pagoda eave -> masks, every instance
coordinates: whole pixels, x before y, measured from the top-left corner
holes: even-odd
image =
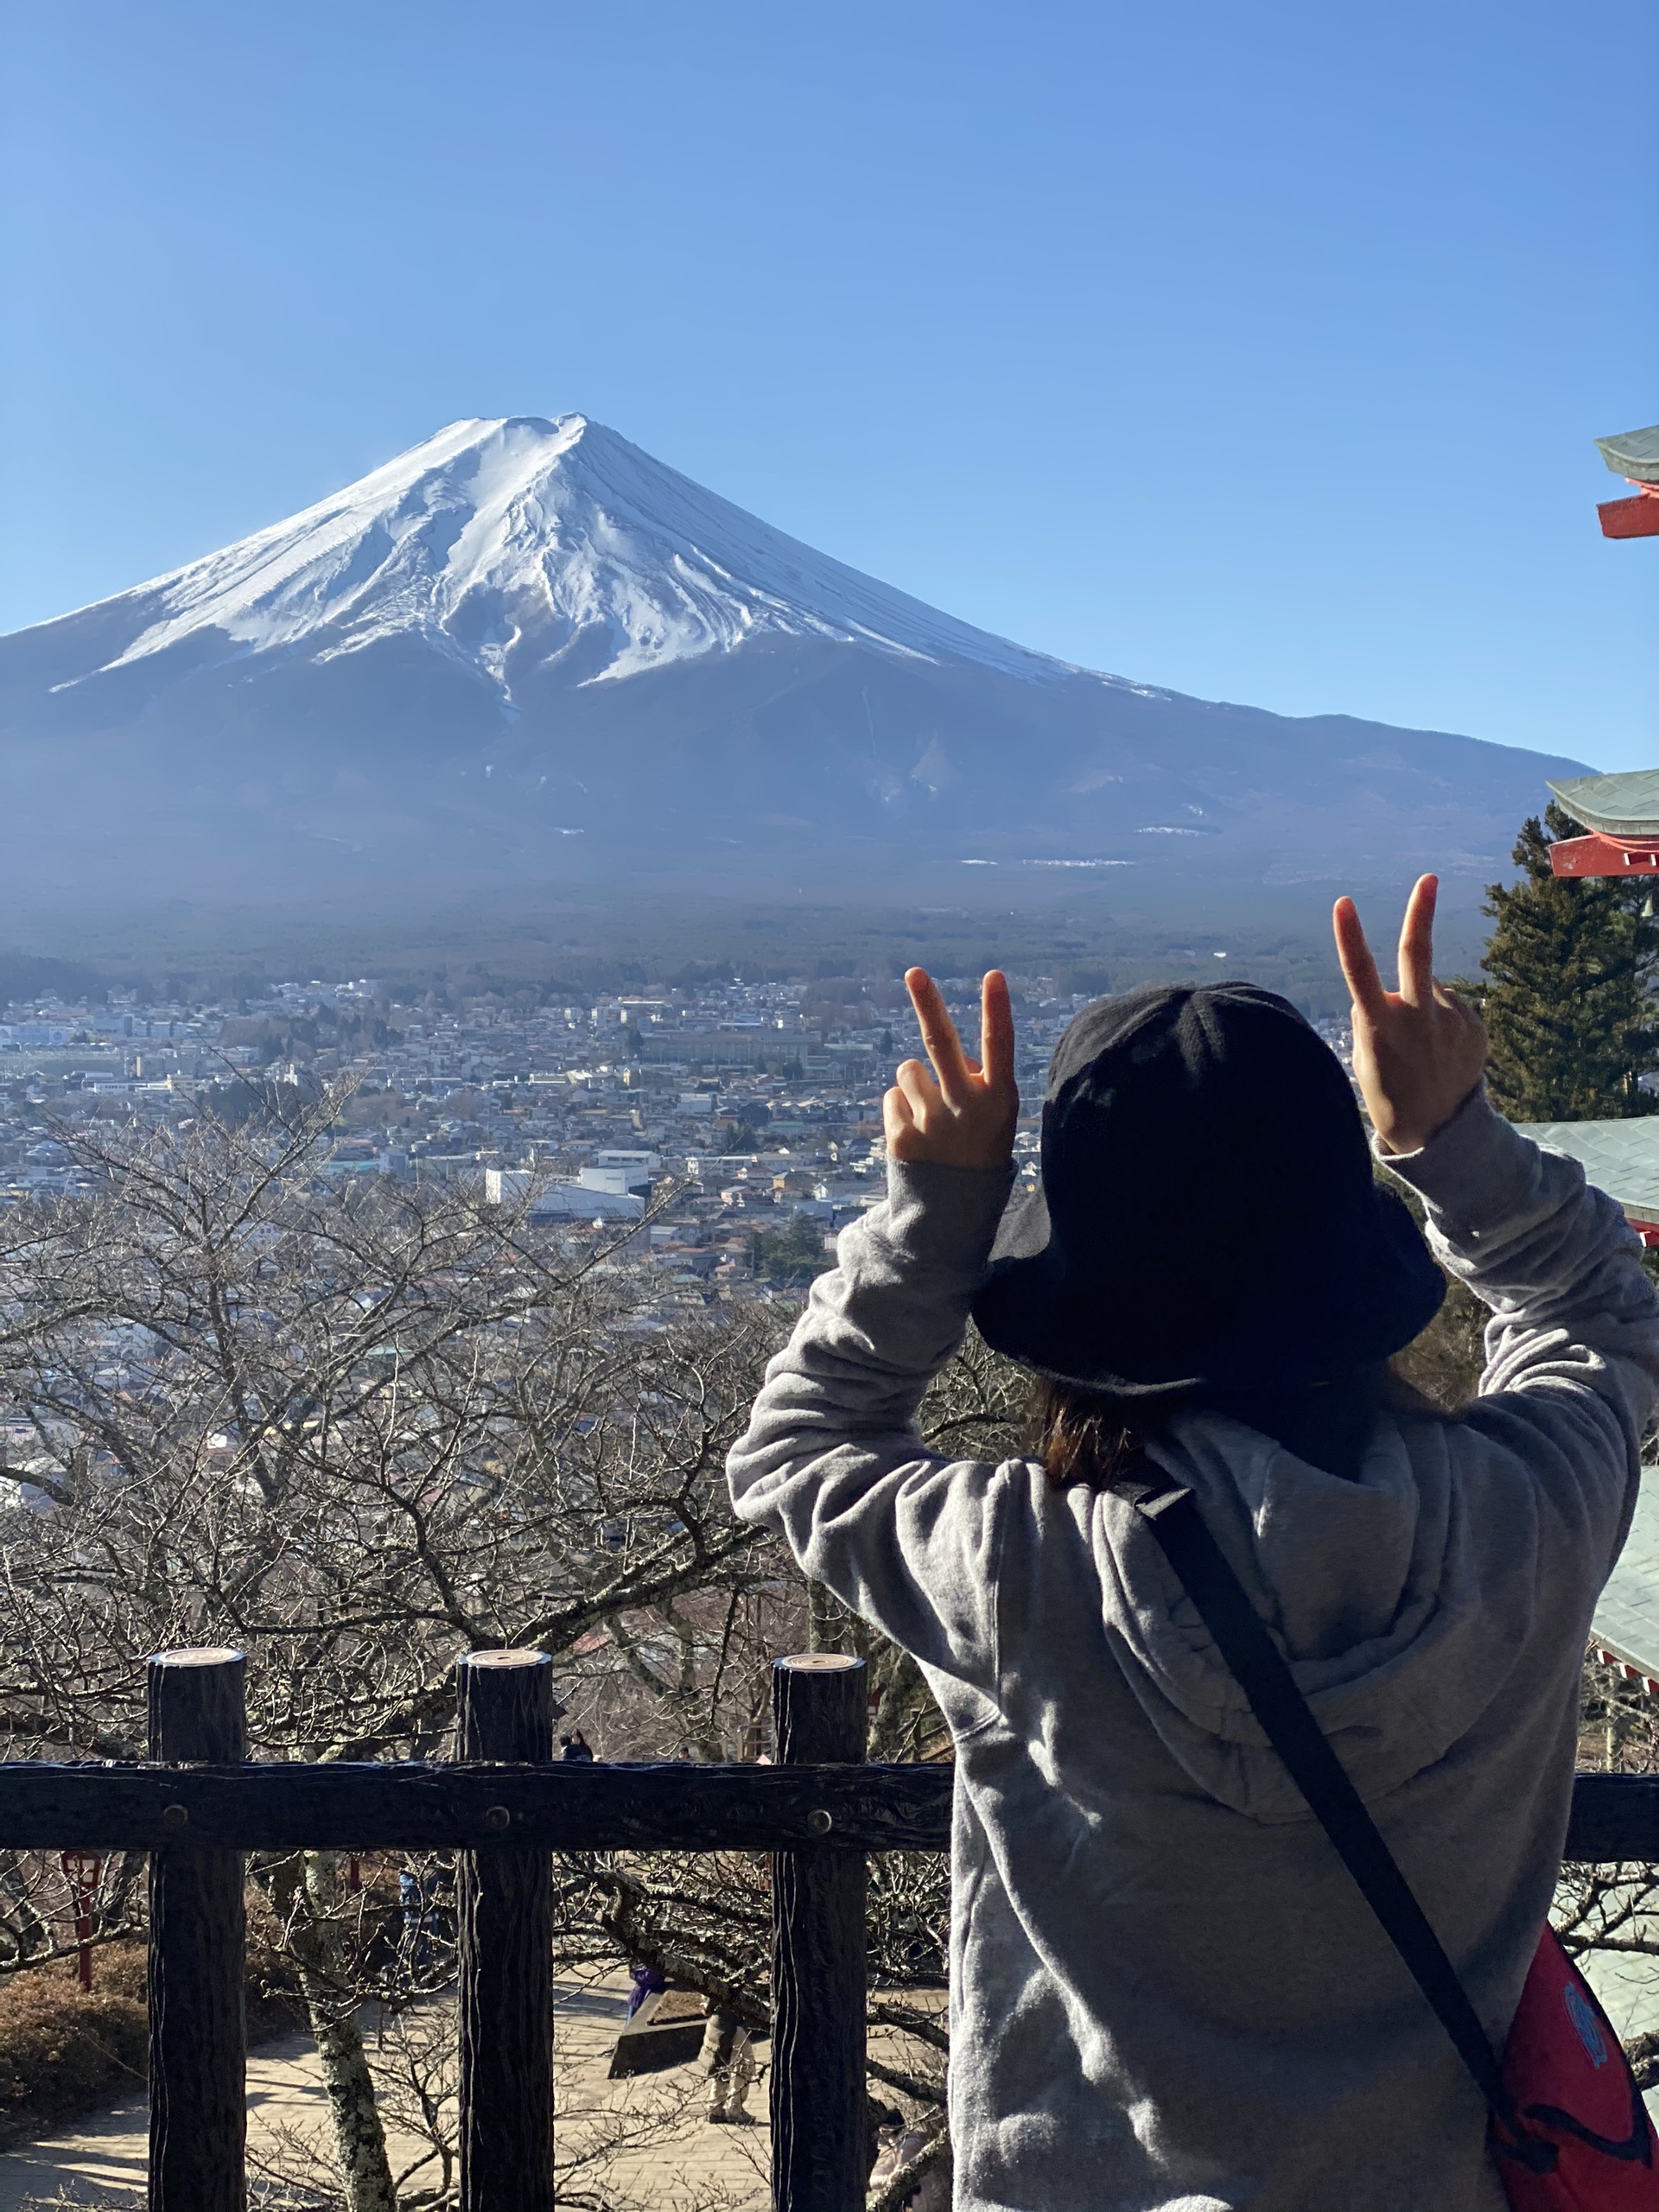
[[[1599,504],[1598,509],[1603,535],[1609,539],[1628,539],[1659,536],[1659,498],[1647,492],[1626,498]]]
[[[1594,833],[1576,838],[1554,841],[1549,848],[1552,871],[1556,877],[1579,878],[1659,875],[1659,836],[1649,842],[1631,841]]]

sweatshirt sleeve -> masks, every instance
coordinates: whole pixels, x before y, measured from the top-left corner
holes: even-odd
[[[728,1456],[728,1474],[735,1513],[781,1534],[802,1568],[924,1662],[977,1688],[995,1681],[995,1571],[1005,1484],[994,1466],[929,1454],[916,1419],[925,1388],[960,1345],[1011,1184],[1013,1173],[889,1162],[887,1199],[840,1235],[836,1268],[817,1280],[789,1344],[771,1363],[745,1434]]]
[[[1633,1510],[1641,1448],[1659,1395],[1659,1297],[1641,1264],[1639,1242],[1614,1199],[1588,1183],[1579,1162],[1526,1139],[1493,1111],[1481,1089],[1427,1145],[1413,1155],[1382,1155],[1383,1164],[1423,1198],[1435,1256],[1491,1310],[1484,1340],[1486,1363],[1471,1419],[1523,1446],[1528,1430],[1536,1437],[1533,1464],[1578,1485],[1584,1503],[1603,1505],[1610,1567]]]

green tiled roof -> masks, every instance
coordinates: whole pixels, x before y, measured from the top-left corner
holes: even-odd
[[[1659,833],[1659,769],[1548,781],[1548,786],[1573,818],[1590,830],[1617,836],[1644,837]]]
[[[1630,1217],[1659,1224],[1659,1116],[1624,1119],[1516,1124],[1522,1135],[1580,1161],[1590,1181],[1615,1198]]]
[[[1651,1681],[1659,1680],[1659,1469],[1644,1468],[1631,1529],[1625,1547],[1596,1605],[1591,1638]]]
[[[1659,425],[1596,440],[1609,468],[1630,480],[1648,483],[1659,483]]]

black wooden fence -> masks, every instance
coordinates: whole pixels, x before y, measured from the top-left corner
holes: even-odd
[[[770,1766],[578,1764],[553,1762],[552,1662],[536,1651],[485,1651],[458,1662],[458,1759],[446,1764],[262,1764],[247,1762],[242,1655],[213,1649],[167,1653],[149,1662],[149,1764],[0,1764],[0,1849],[140,1849],[150,1853],[150,2212],[241,2212],[245,2202],[243,1853],[303,1847],[458,1852],[461,2212],[552,2212],[551,1851],[760,1849],[774,1854],[774,2003],[770,2088],[774,2203],[779,2212],[858,2212],[864,2201],[865,1862],[868,1852],[946,1847],[952,1773],[949,1767],[867,1765],[863,1662],[836,1655],[804,1655],[775,1662],[773,1707],[779,1764]],[[1578,1779],[1567,1856],[1588,1862],[1659,1859],[1659,1778],[1585,1775]]]

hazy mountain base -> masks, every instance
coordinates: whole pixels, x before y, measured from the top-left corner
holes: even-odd
[[[315,671],[249,671],[234,715],[219,677],[211,701],[163,696],[129,727],[0,737],[0,941],[41,950],[41,927],[166,914],[175,895],[207,908],[302,909],[353,924],[442,909],[515,920],[566,898],[745,899],[752,905],[893,905],[897,884],[918,904],[994,912],[1083,905],[1128,926],[1268,929],[1313,923],[1338,890],[1375,896],[1432,867],[1469,908],[1503,864],[1516,823],[1541,802],[1545,778],[1573,764],[1496,746],[1329,718],[1304,722],[1160,696],[1142,697],[1079,677],[1043,687],[977,672],[891,668],[855,648],[821,646],[810,655],[747,652],[562,699],[560,709],[429,757],[413,713],[393,712],[361,654],[345,700]],[[428,715],[453,675],[423,687]],[[782,696],[750,702],[764,677]]]
[[[1193,895],[1185,914],[1122,911],[1096,886],[1039,887],[1009,910],[979,900],[896,905],[887,887],[833,904],[803,898],[795,905],[626,884],[542,897],[418,900],[407,886],[374,907],[357,897],[298,899],[283,906],[178,899],[123,909],[7,900],[0,909],[0,1002],[55,990],[69,997],[139,981],[194,999],[257,994],[261,980],[371,975],[396,987],[458,982],[468,988],[563,982],[576,993],[639,988],[702,963],[750,979],[895,975],[916,963],[944,976],[973,976],[990,965],[1052,978],[1060,991],[1115,992],[1148,980],[1248,978],[1282,992],[1313,1014],[1343,1012],[1348,1004],[1330,946],[1327,893],[1262,899],[1257,911],[1242,913],[1231,901]],[[1484,930],[1472,903],[1448,902],[1437,948],[1442,973],[1473,971]],[[1381,945],[1390,944],[1405,885],[1394,900],[1377,894],[1366,908]]]

